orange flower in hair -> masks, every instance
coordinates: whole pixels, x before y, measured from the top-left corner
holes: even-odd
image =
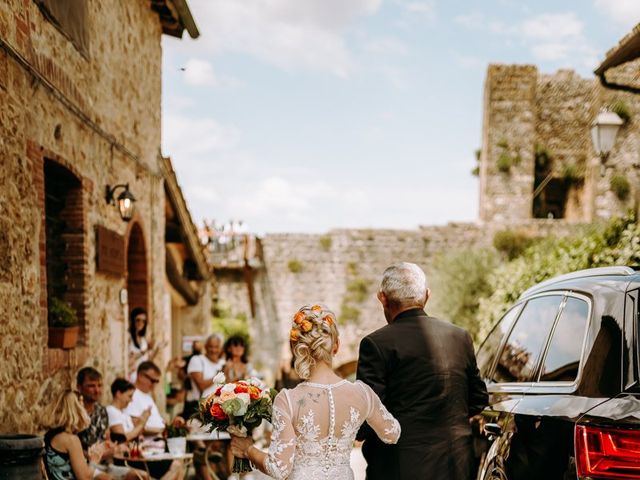
[[[295,342],[297,342],[300,336],[300,330],[296,328],[292,328],[290,331],[290,341]]]
[[[322,307],[321,306],[316,304],[311,307],[311,310],[314,312],[318,312],[322,311]]]
[[[334,322],[331,316],[332,315],[326,315],[323,317],[323,321],[327,323],[330,326],[332,326]]]
[[[302,332],[306,333],[312,330],[313,326],[312,322],[311,322],[308,320],[304,320],[301,325],[301,328]]]
[[[293,321],[298,325],[302,324],[302,323],[305,319],[306,316],[305,316],[304,312],[300,311],[298,311],[294,316],[294,317]]]

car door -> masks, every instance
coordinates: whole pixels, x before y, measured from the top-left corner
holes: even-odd
[[[517,412],[519,405],[532,385],[538,370],[539,362],[554,326],[564,298],[564,292],[552,292],[536,295],[517,305],[506,314],[496,328],[503,330],[504,334],[494,356],[485,352],[492,334],[498,336],[495,329],[483,344],[478,353],[479,362],[484,361],[484,356],[488,357],[486,364],[490,365],[484,372],[490,397],[490,405],[483,413],[485,431],[494,440],[481,463],[478,478],[485,480],[494,479],[519,478],[509,474],[518,470],[518,462],[513,462],[512,446],[520,443],[519,437],[521,428],[518,424]],[[513,324],[508,327],[509,319]],[[516,447],[516,455],[520,452]],[[491,347],[487,349],[494,351]]]

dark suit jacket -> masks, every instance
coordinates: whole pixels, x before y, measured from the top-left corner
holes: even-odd
[[[391,413],[400,421],[402,431],[398,445],[384,445],[366,423],[357,436],[365,441],[362,451],[367,461],[367,480],[388,479],[468,480],[472,478],[473,452],[469,417],[478,413],[489,403],[486,387],[479,375],[471,337],[464,329],[429,316],[419,308],[401,313],[388,325],[363,338],[360,344],[357,378],[371,386]]]

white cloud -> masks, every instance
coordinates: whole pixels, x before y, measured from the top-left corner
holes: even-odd
[[[227,150],[237,145],[240,137],[240,131],[233,127],[223,126],[213,118],[192,118],[177,112],[168,111],[163,113],[162,131],[163,153],[169,155],[176,153],[182,158],[187,159],[195,157],[200,158],[204,155],[223,150]]]
[[[595,6],[615,21],[620,24],[630,28],[640,22],[640,2],[637,0],[595,0]]]
[[[195,86],[214,86],[217,82],[211,63],[205,60],[193,58],[188,60],[184,68],[184,79],[187,84]]]
[[[341,77],[349,76],[353,63],[346,38],[349,28],[358,17],[375,14],[379,9],[381,0],[307,0],[191,0],[190,7],[201,32],[198,48],[203,48],[208,52],[234,52],[252,55],[267,63],[289,71],[304,70],[325,71]],[[179,43],[174,48],[183,48]]]
[[[434,21],[436,17],[436,7],[435,0],[396,0],[410,17],[417,18],[421,18],[430,22]]]
[[[528,48],[534,60],[541,62],[547,62],[562,63],[562,66],[585,67],[592,68],[596,65],[597,53],[584,33],[584,25],[575,12],[551,13],[534,15],[512,25],[508,25],[498,20],[490,18],[483,14],[477,12],[453,18],[455,22],[469,29],[485,31],[504,37],[504,41],[507,45],[516,42]],[[467,62],[461,54],[458,58],[458,63],[464,66]]]
[[[518,29],[526,37],[530,39],[546,42],[562,39],[570,39],[581,38],[583,33],[583,25],[574,12],[569,13],[549,14],[543,14],[531,17],[523,22]]]
[[[364,48],[367,52],[379,55],[406,56],[408,53],[408,48],[406,44],[399,39],[391,36],[372,39],[365,43]]]

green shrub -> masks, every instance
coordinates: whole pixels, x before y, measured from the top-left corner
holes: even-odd
[[[364,302],[367,298],[369,291],[370,281],[362,278],[355,278],[347,284],[347,290],[350,299],[358,303]]]
[[[503,138],[502,139],[498,141],[497,146],[502,149],[509,149],[509,144],[507,140]]]
[[[477,336],[479,329],[477,315],[480,299],[489,296],[492,292],[488,280],[489,275],[500,262],[499,256],[494,250],[486,248],[451,252],[434,257],[431,279],[432,298],[426,308],[436,316],[447,320],[468,330],[474,340],[478,340]]]
[[[551,159],[551,155],[549,151],[545,146],[540,144],[535,144],[535,160],[536,166],[540,168],[540,169],[544,169],[548,166]]]
[[[615,174],[610,180],[610,187],[614,194],[621,200],[626,200],[630,192],[630,184],[626,177],[620,174]]]
[[[324,235],[319,238],[319,242],[321,247],[324,251],[329,251],[331,248],[332,244],[332,240],[331,236],[327,235]]]
[[[211,311],[212,313],[212,331],[222,334],[226,338],[235,335],[243,336],[248,349],[251,342],[249,331],[248,318],[246,313],[242,312],[233,312],[229,304],[225,302],[218,301],[214,301]]]
[[[503,151],[499,156],[496,163],[496,166],[500,172],[506,173],[510,171],[510,169],[513,164],[513,160],[507,151]]]
[[[624,101],[620,99],[616,99],[609,107],[609,111],[616,113],[626,124],[630,120],[631,116],[630,110],[628,106]]]
[[[293,274],[301,272],[303,267],[301,262],[297,259],[292,259],[288,262],[287,266],[290,272],[295,273]]]
[[[478,177],[480,174],[480,168],[479,166],[475,166],[471,171],[471,174],[474,176]]]
[[[57,297],[53,297],[49,299],[48,308],[48,322],[51,327],[70,327],[78,325],[79,321],[76,310],[68,303]]]
[[[358,264],[355,262],[348,262],[346,267],[346,271],[348,275],[354,276],[357,275],[358,271]]]
[[[495,233],[493,240],[493,245],[496,250],[504,255],[508,260],[512,260],[522,254],[526,248],[528,248],[532,243],[533,239],[523,232],[508,230],[503,230]]]

